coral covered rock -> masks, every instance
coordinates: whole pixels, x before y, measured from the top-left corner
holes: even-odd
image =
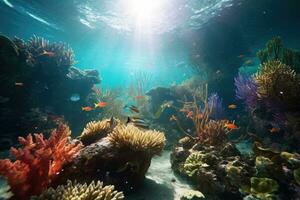
[[[50,188],[43,192],[40,196],[36,197],[33,197],[32,200],[120,200],[124,199],[124,196],[122,192],[119,192],[114,190],[114,186],[110,185],[104,186],[102,182],[98,181],[96,182],[92,181],[88,186],[85,182],[85,184],[75,183],[77,182],[68,181],[66,185],[61,185],[56,188],[57,189]]]
[[[6,178],[12,189],[15,199],[28,199],[32,195],[38,195],[51,183],[60,172],[63,165],[72,160],[74,156],[81,148],[81,143],[69,143],[70,129],[65,125],[60,125],[57,130],[53,131],[49,139],[44,139],[42,134],[35,134],[33,139],[32,135],[28,135],[27,138],[20,137],[19,142],[23,147],[18,149],[14,148],[11,148],[11,152],[17,161],[12,161],[8,159],[0,160],[0,174]]]
[[[252,177],[251,180],[251,194],[260,199],[273,199],[271,198],[274,194],[274,193],[278,191],[279,187],[278,183],[275,180],[267,178],[262,178]]]

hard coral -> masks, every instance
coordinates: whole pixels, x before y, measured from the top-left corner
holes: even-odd
[[[279,61],[270,61],[261,65],[259,71],[255,75],[255,80],[258,85],[257,95],[261,99],[266,99],[272,102],[281,102],[287,106],[295,104],[297,102],[297,98],[300,90],[299,85],[299,80],[294,70],[289,66],[284,64]]]
[[[45,191],[38,197],[31,198],[34,200],[89,200],[120,200],[124,199],[124,196],[122,192],[118,192],[114,190],[114,186],[113,185],[103,186],[103,183],[99,181],[95,183],[93,180],[89,185],[85,184],[81,184],[68,180],[67,184],[58,186],[56,189],[50,188]]]
[[[155,130],[150,130],[144,131],[132,125],[118,125],[113,131],[113,132],[108,135],[108,139],[114,144],[121,148],[128,148],[134,151],[143,151],[147,152],[152,155],[159,154],[163,149],[165,145],[165,137],[163,133]]]
[[[23,148],[15,149],[17,148],[11,148],[11,152],[17,161],[12,161],[8,159],[0,160],[0,174],[7,178],[9,184],[12,188],[12,191],[15,199],[27,199],[32,195],[38,195],[46,188],[60,171],[64,164],[72,159],[75,154],[81,149],[81,143],[69,143],[70,129],[65,125],[61,125],[54,131],[53,131],[49,139],[44,139],[42,134],[34,134],[34,139],[30,133],[27,138],[19,137],[19,141]]]

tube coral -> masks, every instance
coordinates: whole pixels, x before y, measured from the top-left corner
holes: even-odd
[[[38,197],[35,197],[31,199],[34,200],[120,200],[124,199],[124,196],[122,192],[118,192],[114,190],[114,186],[113,185],[103,186],[103,183],[99,181],[95,183],[93,180],[89,185],[85,184],[81,184],[68,180],[67,184],[58,186],[56,189],[50,188],[45,191]]]
[[[235,76],[234,82],[236,89],[235,91],[236,95],[236,99],[244,101],[244,102],[248,108],[253,108],[256,106],[257,102],[257,85],[254,79],[250,76],[245,75],[243,74],[239,74],[236,78]]]
[[[60,171],[63,165],[72,159],[75,154],[81,149],[81,143],[69,143],[70,129],[65,125],[60,125],[56,130],[52,132],[49,139],[44,139],[42,134],[35,134],[34,137],[30,134],[25,138],[19,136],[19,142],[24,147],[17,149],[15,148],[11,148],[11,152],[17,161],[12,161],[8,159],[4,159],[0,160],[0,175],[3,175],[7,180],[14,194],[14,199],[27,199],[32,195],[37,195],[47,188],[47,187]]]
[[[165,145],[165,141],[166,139],[163,133],[155,130],[150,130],[144,131],[138,128],[133,125],[118,125],[113,131],[113,132],[108,135],[108,138],[112,143],[121,148],[128,148],[134,151],[143,151],[147,152],[152,155],[159,154],[163,149]]]

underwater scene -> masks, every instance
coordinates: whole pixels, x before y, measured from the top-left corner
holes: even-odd
[[[0,200],[300,200],[300,0],[45,0],[0,0]]]

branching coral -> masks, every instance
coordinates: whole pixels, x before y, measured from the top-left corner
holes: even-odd
[[[35,134],[33,139],[31,134],[26,137],[28,138],[19,137],[19,141],[23,148],[15,149],[17,148],[11,148],[11,152],[17,161],[12,161],[8,159],[0,160],[0,175],[3,175],[7,180],[12,189],[15,199],[27,199],[32,195],[38,195],[44,190],[60,171],[63,165],[72,159],[75,154],[81,149],[81,143],[69,143],[70,129],[65,125],[61,125],[54,131],[53,131],[49,139],[44,139],[42,134]]]
[[[31,199],[34,200],[120,200],[124,199],[124,196],[122,192],[115,191],[113,185],[103,186],[103,183],[99,181],[95,183],[94,181],[89,184],[90,185],[85,184],[81,184],[68,180],[67,184],[58,186],[56,189],[50,188],[45,191],[38,197],[35,197]]]
[[[118,125],[113,131],[113,132],[108,135],[108,138],[112,143],[121,148],[127,148],[138,152],[143,151],[147,152],[152,155],[159,154],[163,149],[165,145],[165,137],[163,133],[155,130],[150,130],[144,131],[132,125]]]
[[[106,136],[114,127],[111,127],[115,124],[113,124],[114,120],[116,122],[114,118],[110,119],[107,119],[99,121],[94,121],[87,123],[87,124],[79,138],[84,145],[88,145]],[[119,123],[118,121],[117,123]]]
[[[235,76],[234,82],[236,89],[235,91],[236,95],[236,99],[244,101],[244,102],[248,108],[254,108],[257,104],[257,98],[258,100],[257,93],[257,84],[254,79],[250,76],[245,75],[243,74],[239,74],[236,78]]]
[[[299,80],[294,70],[290,67],[284,64],[279,61],[270,61],[261,65],[260,69],[255,75],[255,80],[258,86],[257,94],[260,99],[266,99],[272,102],[277,102],[275,103],[282,102],[288,106],[293,104],[297,102],[297,98],[299,94],[300,89],[299,84]]]

